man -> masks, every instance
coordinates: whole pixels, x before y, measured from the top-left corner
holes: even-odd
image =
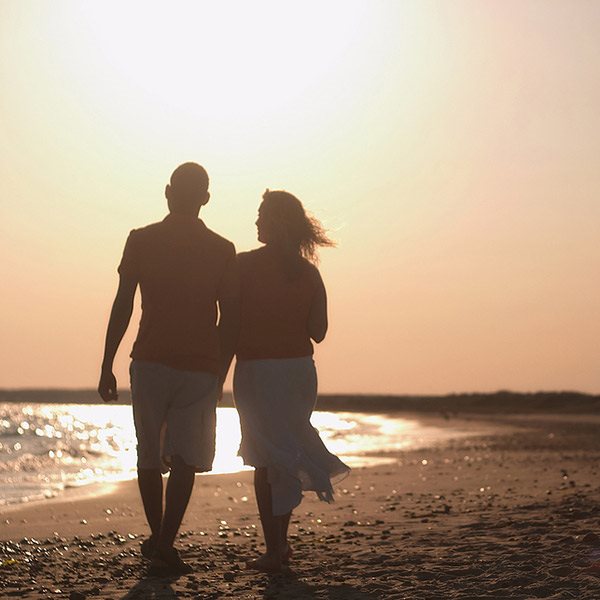
[[[152,560],[151,569],[181,574],[191,572],[190,566],[183,562],[173,544],[189,501],[194,483],[195,473],[210,470],[214,456],[216,403],[232,359],[239,329],[239,292],[234,245],[207,228],[198,217],[200,208],[209,201],[208,174],[199,164],[185,163],[175,169],[165,190],[170,215],[160,222],[130,232],[118,270],[120,281],[108,324],[103,362],[98,390],[105,402],[117,399],[117,384],[113,371],[114,357],[130,321],[136,287],[141,286],[142,314],[138,335],[132,350],[131,377],[132,403],[137,440],[139,488],[151,535],[142,545],[142,555]],[[162,474],[171,469],[166,489],[164,512]]]

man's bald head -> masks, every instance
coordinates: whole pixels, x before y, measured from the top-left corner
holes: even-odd
[[[197,215],[201,206],[207,203],[210,196],[208,192],[209,179],[206,171],[201,165],[191,162],[187,162],[178,166],[173,172],[170,178],[170,182],[166,187],[165,194],[167,198],[170,211],[175,213],[192,214]]]

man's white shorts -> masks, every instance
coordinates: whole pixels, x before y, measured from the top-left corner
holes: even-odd
[[[206,372],[176,370],[161,364],[134,360],[130,368],[133,413],[137,439],[138,469],[158,469],[167,473],[173,457],[179,456],[185,464],[195,468],[196,472],[211,471],[215,450],[215,437],[218,379],[216,375]]]

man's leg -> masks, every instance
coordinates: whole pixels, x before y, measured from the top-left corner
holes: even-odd
[[[166,419],[166,434],[162,455],[170,458],[171,470],[167,483],[162,524],[151,569],[161,570],[166,568],[170,571],[181,574],[191,572],[193,568],[182,561],[173,545],[189,502],[194,485],[196,469],[209,468],[214,452],[216,392],[218,378],[210,372],[171,371],[171,392]]]
[[[162,477],[160,469],[146,469],[138,468],[138,484],[146,517],[151,531],[152,537],[156,540],[160,534],[163,514],[162,500],[163,494],[163,486]]]
[[[190,499],[194,484],[195,478],[195,469],[185,464],[179,456],[172,457],[172,466],[167,485],[164,515],[158,539],[158,547],[161,549],[169,549],[172,547]]]
[[[138,465],[138,485],[145,513],[151,532],[151,538],[144,541],[141,548],[142,555],[149,559],[152,555],[161,529],[163,513],[163,485],[160,464],[162,431],[165,425],[168,394],[168,380],[164,373],[165,368],[160,365],[142,362],[134,360],[131,365],[131,390],[133,414],[137,441]]]

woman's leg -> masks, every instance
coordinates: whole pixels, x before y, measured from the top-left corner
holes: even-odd
[[[292,511],[281,517],[281,557],[284,564],[288,563],[292,555],[292,551],[288,541],[288,531],[290,519],[291,519]]]
[[[271,486],[268,481],[268,477],[267,468],[255,468],[254,481],[256,498],[261,522],[265,539],[266,549],[266,554],[257,560],[248,563],[251,568],[255,568],[259,570],[279,570],[281,567],[281,561],[283,526],[285,517],[273,515]]]

